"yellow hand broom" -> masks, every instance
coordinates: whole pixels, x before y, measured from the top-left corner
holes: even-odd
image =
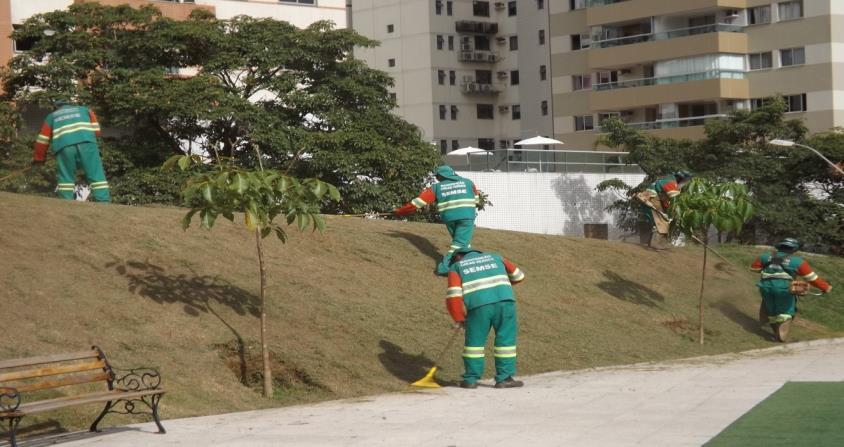
[[[438,367],[444,356],[453,343],[457,336],[461,331],[462,326],[458,325],[455,328],[448,342],[437,358],[435,360],[434,365],[427,373],[424,377],[413,383],[409,386],[428,388],[440,388],[441,386],[434,381],[434,376],[438,369]]]

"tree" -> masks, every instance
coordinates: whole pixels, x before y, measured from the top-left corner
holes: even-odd
[[[263,169],[261,153],[256,150],[257,170],[249,170],[239,167],[233,160],[220,157],[216,158],[212,166],[206,165],[201,157],[194,155],[174,155],[164,165],[165,169],[179,168],[183,171],[194,171],[193,175],[187,180],[183,190],[183,199],[190,209],[181,222],[183,229],[187,229],[197,213],[202,228],[211,229],[220,215],[233,223],[236,213],[243,213],[245,228],[254,233],[259,266],[260,286],[260,326],[263,366],[263,393],[266,398],[273,395],[272,375],[267,338],[266,284],[266,271],[262,240],[274,233],[283,244],[287,241],[287,234],[283,226],[274,222],[277,217],[283,218],[287,225],[295,223],[301,232],[311,225],[314,230],[322,231],[325,225],[319,210],[326,200],[339,201],[340,195],[336,187],[317,179],[300,180],[281,172]]]
[[[698,177],[691,180],[685,187],[683,193],[673,200],[669,211],[674,218],[673,224],[689,237],[701,242],[704,247],[699,296],[699,343],[704,344],[704,291],[710,226],[720,231],[739,233],[742,227],[753,215],[753,208],[745,185],[731,182],[719,183],[702,177]]]
[[[112,145],[126,151],[131,173],[157,167],[173,154],[218,155],[234,159],[244,167],[258,167],[254,147],[261,147],[264,167],[281,170],[298,177],[318,177],[336,185],[343,194],[344,202],[328,204],[327,211],[363,212],[389,209],[420,190],[427,175],[440,159],[434,147],[422,140],[419,129],[391,113],[396,104],[390,97],[391,78],[385,73],[370,68],[352,56],[354,47],[370,47],[376,43],[348,29],[334,29],[330,22],[318,22],[303,30],[283,21],[242,16],[222,21],[203,11],[195,11],[187,21],[164,19],[154,7],[103,6],[93,2],[31,17],[14,34],[15,38],[36,39],[31,51],[14,57],[3,78],[7,98],[46,105],[56,98],[74,98],[95,108],[106,127],[126,130],[124,138]],[[156,197],[149,192],[139,191],[134,197]],[[128,181],[123,184],[132,188],[138,182]]]

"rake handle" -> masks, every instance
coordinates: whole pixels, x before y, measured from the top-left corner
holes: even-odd
[[[435,360],[434,366],[439,366],[444,356],[449,349],[453,344],[461,330],[461,326],[456,326],[451,335],[447,344],[440,353]]]
[[[22,174],[32,169],[32,167],[30,166],[13,172],[6,176],[2,178],[0,178],[0,182],[2,182],[6,180]]]

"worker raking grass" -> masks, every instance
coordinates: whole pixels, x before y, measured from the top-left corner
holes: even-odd
[[[496,388],[522,387],[523,383],[513,378],[516,373],[517,345],[517,335],[518,327],[513,284],[521,282],[525,275],[513,264],[496,253],[485,253],[466,247],[460,247],[455,250],[448,275],[446,306],[454,321],[465,328],[465,340],[463,358],[465,371],[460,387],[472,389],[477,388],[477,381],[483,376],[486,341],[491,327],[495,331],[494,350]]]
[[[450,246],[436,270],[438,275],[445,276],[449,270],[449,262],[455,250],[460,247],[471,247],[471,242],[474,230],[475,219],[480,198],[477,189],[472,181],[456,174],[451,167],[443,165],[437,168],[435,172],[438,182],[431,187],[426,189],[415,199],[394,211],[397,216],[403,216],[408,215],[428,205],[436,204],[441,219],[445,224],[452,239]]]
[[[680,171],[671,175],[660,178],[635,197],[642,203],[642,210],[646,217],[653,227],[653,232],[649,246],[654,249],[661,250],[668,248],[668,238],[671,220],[668,216],[671,200],[680,194],[684,185],[688,183],[692,175],[685,171]]]

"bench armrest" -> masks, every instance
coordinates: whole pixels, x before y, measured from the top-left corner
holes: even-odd
[[[115,368],[112,368],[114,376],[113,384],[116,389],[124,391],[140,391],[155,390],[159,389],[161,380],[159,372],[156,369],[142,367],[127,370]]]
[[[0,412],[13,412],[17,410],[21,402],[20,395],[17,389],[9,387],[0,387]]]

